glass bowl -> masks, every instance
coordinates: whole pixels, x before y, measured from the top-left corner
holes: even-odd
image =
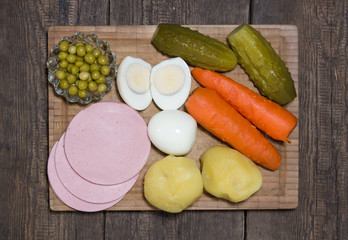
[[[110,46],[108,42],[99,39],[98,36],[93,33],[86,35],[80,32],[76,32],[73,36],[69,37],[64,37],[60,40],[58,44],[53,47],[50,52],[50,56],[47,62],[48,74],[48,80],[53,86],[57,94],[64,97],[68,101],[72,103],[88,104],[92,101],[97,101],[101,99],[112,87],[117,74],[116,55],[110,50]],[[110,72],[105,78],[105,82],[104,82],[107,87],[106,91],[100,94],[97,90],[92,92],[87,91],[87,96],[83,99],[77,95],[71,95],[68,93],[68,89],[64,89],[60,87],[60,80],[56,77],[56,73],[59,67],[60,60],[58,56],[60,52],[59,45],[64,40],[71,44],[76,44],[77,42],[81,42],[85,44],[91,44],[95,48],[99,49],[103,55],[105,55],[108,59],[108,65]]]

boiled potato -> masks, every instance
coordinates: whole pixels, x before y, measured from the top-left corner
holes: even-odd
[[[233,202],[239,202],[246,199],[259,190],[262,184],[262,176],[260,171],[256,165],[247,157],[232,148],[220,146],[213,146],[204,152],[201,157],[203,182],[205,190],[216,197],[226,199]]]
[[[150,204],[158,208],[167,212],[176,213],[180,212],[196,201],[203,192],[203,180],[199,169],[195,161],[191,159],[183,157],[177,157],[170,155],[151,165],[145,176],[144,183],[144,195]]]

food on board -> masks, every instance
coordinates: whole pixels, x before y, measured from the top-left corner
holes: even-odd
[[[278,104],[264,97],[241,84],[221,74],[211,71],[195,67],[192,71],[193,77],[203,86],[214,90],[240,113],[258,128],[274,139],[286,142],[288,141],[288,136],[297,124],[297,118],[287,110]]]
[[[196,138],[197,124],[195,120],[187,113],[183,111],[177,110],[165,110],[157,113],[151,118],[148,124],[148,134],[151,141],[158,149],[165,153],[175,155],[184,155],[190,152],[192,148]]]
[[[143,110],[147,108],[150,104],[152,100],[152,97],[150,89],[150,75],[152,67],[150,64],[139,58],[135,58],[130,56],[123,59],[118,68],[117,81],[117,88],[119,93],[121,97],[128,105],[137,110]]]
[[[198,87],[189,98],[185,105],[188,112],[197,122],[208,131],[248,157],[256,163],[270,170],[275,170],[279,168],[282,158],[277,149],[263,136],[261,132],[239,113],[212,89]]]
[[[65,151],[67,159],[74,170],[82,177],[93,183],[104,185],[110,185],[122,183],[136,176],[144,166],[148,159],[150,153],[151,143],[147,133],[147,126],[144,120],[137,111],[122,103],[108,102],[103,102],[96,103],[81,111],[73,118],[66,129],[65,140]]]
[[[56,195],[63,203],[72,208],[79,211],[90,212],[95,212],[104,210],[114,205],[120,201],[123,197],[113,201],[106,203],[99,204],[86,202],[76,197],[67,190],[64,186],[60,180],[55,167],[55,153],[57,145],[57,141],[51,151],[48,159],[47,168],[47,172],[49,181],[53,191]]]
[[[288,103],[294,99],[297,96],[293,80],[289,71],[284,62],[275,51],[267,40],[263,37],[259,31],[247,24],[242,24],[231,32],[228,36],[228,42],[237,56],[238,61],[249,75],[251,79],[259,90],[261,94],[281,105]]]
[[[146,124],[137,111],[122,103],[108,102],[101,102],[92,105],[78,113],[70,123],[66,131],[55,145],[50,155],[53,160],[54,171],[50,168],[48,173],[50,177],[50,183],[56,194],[61,200],[69,206],[77,210],[84,211],[95,211],[107,208],[115,204],[124,197],[127,192],[132,188],[138,178],[140,172],[147,161],[149,155],[151,144],[147,134],[147,128]],[[88,207],[92,203],[100,207]],[[105,204],[113,201],[112,205]]]
[[[223,198],[233,202],[238,202],[243,201],[259,190],[262,184],[262,174],[258,167],[249,158],[237,151],[231,148],[222,146],[213,146],[205,151],[201,156],[202,172],[203,182],[205,190],[214,196],[219,198]]]
[[[110,49],[110,45],[105,40],[101,40],[98,36],[92,33],[86,35],[81,32],[77,32],[72,36],[66,36],[61,39],[57,45],[53,46],[50,52],[50,56],[47,61],[48,75],[48,80],[53,86],[56,94],[62,96],[69,102],[73,103],[88,104],[93,101],[99,101],[112,87],[117,73],[116,60],[116,55]]]
[[[172,213],[178,213],[185,209],[196,201],[201,195],[203,191],[203,182],[201,174],[195,160],[184,157],[177,157],[170,155],[153,163],[147,171],[144,180],[144,193],[145,197],[150,204],[161,210]]]
[[[171,57],[180,57],[185,60],[188,64],[216,71],[220,71],[222,72],[229,71],[235,68],[237,64],[237,60],[236,56],[229,46],[215,39],[200,33],[187,27],[183,27],[176,24],[159,24],[152,38],[152,42],[159,51]]]
[[[191,75],[189,67],[183,59],[178,57],[176,58],[172,58],[161,62],[152,68],[151,73],[150,79],[151,85],[151,91],[152,97],[157,106],[162,110],[177,109],[181,107],[187,99],[191,88]]]
[[[66,157],[64,144],[65,132],[58,142],[55,155],[55,167],[60,180],[66,189],[72,194],[76,197],[84,201],[92,203],[107,203],[118,199],[124,196],[133,186],[138,178],[139,174],[138,174],[129,180],[120,184],[112,185],[105,185],[95,184],[85,179],[78,175],[70,165]]]

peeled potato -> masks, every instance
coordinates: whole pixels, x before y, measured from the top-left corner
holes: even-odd
[[[170,155],[151,165],[145,176],[144,183],[144,191],[145,197],[150,204],[158,208],[167,212],[176,213],[180,212],[196,201],[203,192],[203,180],[199,169],[195,161],[191,159],[183,157],[177,157]]]
[[[259,190],[262,184],[262,174],[256,165],[247,157],[232,148],[220,146],[213,146],[204,152],[201,157],[203,182],[205,190],[216,197],[226,199],[233,202],[239,202],[246,199]]]

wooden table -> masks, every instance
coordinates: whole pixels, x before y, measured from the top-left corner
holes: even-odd
[[[346,1],[241,1],[136,1],[46,1],[14,1],[6,0],[1,3],[0,18],[0,71],[0,122],[0,239],[244,239],[345,239],[348,234],[348,125],[347,102],[348,98],[347,59],[347,18],[348,6]],[[214,25],[250,23],[255,24],[290,24],[298,26],[299,40],[299,87],[298,96],[300,105],[299,118],[299,206],[293,210],[270,210],[188,211],[178,214],[169,214],[158,211],[144,211],[101,212],[89,214],[77,212],[54,212],[49,209],[49,196],[46,166],[48,155],[48,115],[47,70],[45,66],[47,58],[47,32],[49,27],[55,25],[155,25],[162,22],[196,25]]]

